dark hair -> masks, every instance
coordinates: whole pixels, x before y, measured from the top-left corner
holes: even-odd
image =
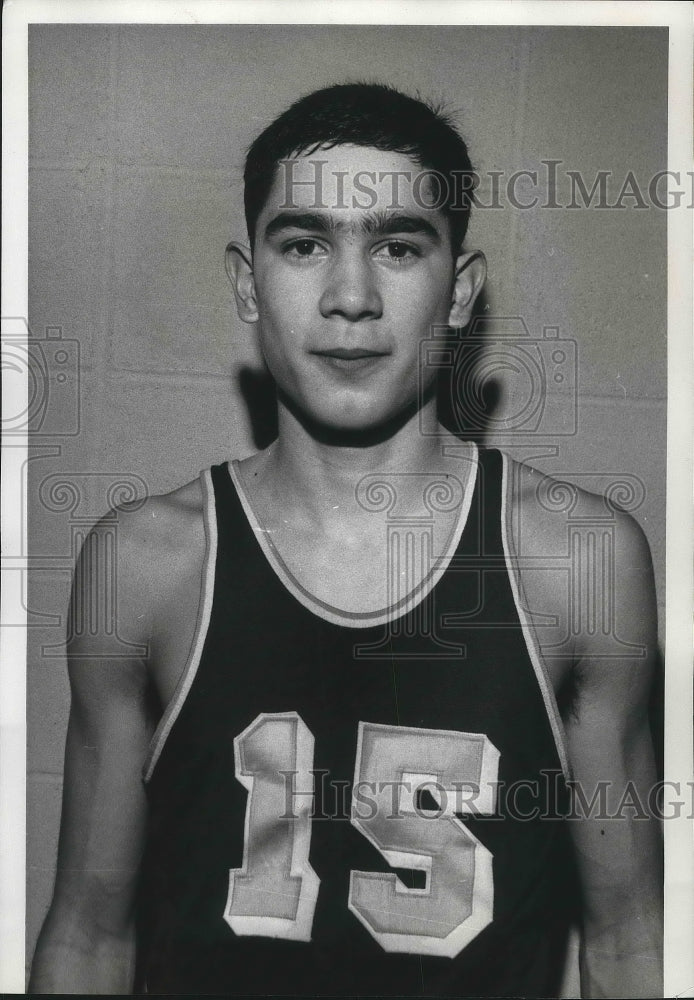
[[[353,144],[408,155],[425,169],[438,172],[442,181],[441,207],[449,220],[452,249],[457,255],[467,230],[471,205],[470,192],[474,184],[474,176],[466,144],[456,130],[450,117],[440,109],[383,84],[349,83],[336,85],[313,92],[294,103],[259,135],[248,150],[244,174],[244,205],[249,238],[253,247],[257,221],[269,194],[278,164],[283,160],[299,154],[341,144]]]

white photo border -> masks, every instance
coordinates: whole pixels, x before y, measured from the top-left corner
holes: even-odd
[[[688,2],[603,2],[599,0],[564,0],[560,3],[471,0],[348,0],[303,0],[118,0],[105,5],[102,0],[8,0],[3,9],[3,85],[2,312],[5,317],[28,316],[27,252],[28,248],[28,26],[35,23],[264,24],[411,24],[662,26],[670,28],[668,169],[686,174],[692,170],[692,5]],[[686,788],[693,779],[692,698],[693,519],[691,502],[693,477],[692,246],[692,212],[685,204],[668,211],[668,392],[665,728],[665,778]],[[0,636],[0,934],[0,991],[24,993],[25,973],[26,630],[4,627]],[[665,822],[665,996],[694,996],[694,825],[688,815]],[[2,522],[5,553],[27,553],[24,516],[27,440],[15,435],[2,451]],[[2,622],[21,607],[22,558],[10,558],[2,570]],[[3,415],[21,412],[27,405],[27,388],[13,379],[4,396]]]

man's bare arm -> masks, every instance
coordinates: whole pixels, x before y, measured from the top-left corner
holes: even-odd
[[[71,615],[81,617],[85,625],[71,645],[69,665],[71,704],[66,745],[62,814],[54,898],[37,943],[29,989],[38,992],[93,993],[130,992],[134,975],[134,906],[138,870],[144,839],[146,805],[140,772],[153,728],[147,709],[147,667],[145,659],[104,659],[94,652],[101,638],[95,628],[94,602],[105,599],[105,595],[92,589],[99,586],[95,557],[102,527],[98,524],[83,547],[74,580]],[[119,632],[131,641],[147,642],[145,630],[138,627],[137,553],[128,538],[128,532],[121,531],[117,565],[120,584]],[[131,580],[123,586],[123,576]]]
[[[562,484],[531,468],[513,463],[515,523],[512,532],[527,600],[544,659],[561,704],[574,783],[574,819],[570,820],[583,894],[581,988],[583,997],[662,996],[662,858],[660,821],[651,814],[656,777],[648,711],[657,653],[655,592],[650,554],[643,532],[629,515],[609,508],[605,498]],[[628,808],[632,797],[642,808]]]
[[[656,654],[656,608],[650,554],[642,531],[628,515],[616,514],[613,583],[603,582],[611,591],[594,597],[614,603],[616,635],[639,648],[623,647],[618,657],[605,657],[600,634],[584,631],[576,638],[576,700],[566,726],[569,754],[577,789],[583,794],[575,799],[576,811],[586,815],[570,820],[583,892],[583,928],[580,960],[582,996],[593,997],[662,997],[662,867],[660,823],[653,813],[653,793],[656,777],[648,711]],[[585,809],[603,782],[605,808],[600,806],[600,792],[595,810]]]
[[[93,559],[100,546],[85,543],[75,577],[71,613],[82,616],[81,638],[71,645],[69,668],[72,698],[66,747],[63,807],[54,898],[37,945],[29,987],[35,992],[124,993],[132,991],[135,966],[134,907],[145,833],[146,799],[141,773],[156,719],[152,718],[152,691],[166,704],[184,665],[194,630],[204,549],[200,486],[197,481],[165,497],[152,498],[139,511],[118,510],[117,582],[118,586],[118,636],[145,648],[142,657],[105,659],[93,653],[101,638],[83,584],[99,602],[107,596],[98,590],[99,573]],[[95,527],[90,538],[97,543],[100,530],[113,529],[111,516]]]

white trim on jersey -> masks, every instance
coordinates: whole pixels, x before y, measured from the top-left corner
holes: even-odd
[[[511,519],[512,515],[512,478],[509,474],[509,457],[502,452],[502,511],[501,518],[502,538],[507,569],[514,600],[531,662],[533,666],[543,698],[564,775],[568,781],[571,777],[571,771],[568,754],[566,736],[550,677],[542,655],[541,648],[535,627],[527,612],[527,600],[518,566],[518,557],[514,544]]]
[[[395,622],[422,604],[444,574],[457,550],[468,518],[478,474],[479,457],[477,446],[470,441],[472,453],[469,462],[469,473],[464,490],[457,521],[441,556],[430,556],[431,566],[417,585],[400,600],[387,607],[370,612],[348,612],[321,601],[302,586],[285,563],[257,517],[247,496],[238,471],[238,461],[227,463],[229,473],[248,521],[269,564],[285,587],[308,610],[333,624],[351,628],[363,628]]]
[[[176,687],[174,694],[161,719],[152,738],[143,769],[143,778],[146,784],[150,780],[165,743],[187,697],[199,667],[210,621],[214,591],[217,545],[217,526],[214,491],[209,468],[201,473],[200,478],[203,494],[203,513],[206,541],[206,548],[203,569],[203,581],[195,633],[190,655]]]

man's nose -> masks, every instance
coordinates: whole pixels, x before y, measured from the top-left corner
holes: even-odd
[[[383,306],[376,276],[373,271],[371,261],[361,253],[355,251],[341,254],[337,256],[330,270],[320,301],[320,309],[323,317],[340,316],[353,322],[359,320],[379,318],[382,314]]]

